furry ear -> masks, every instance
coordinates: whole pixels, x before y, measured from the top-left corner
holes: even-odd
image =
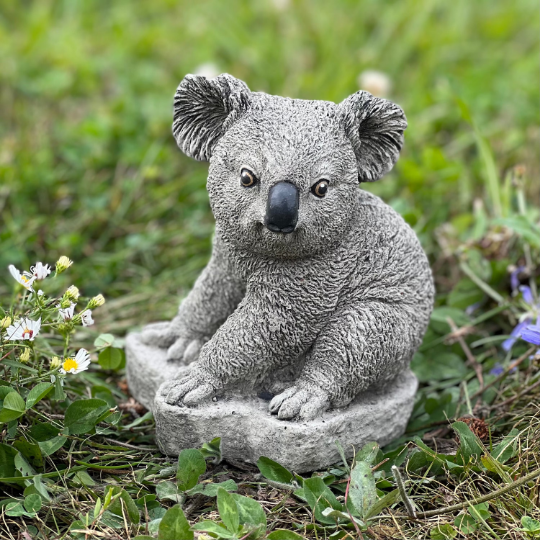
[[[172,130],[178,146],[185,154],[199,161],[209,161],[216,144],[229,127],[249,108],[251,92],[245,83],[227,74],[223,74],[209,80],[205,76],[186,75],[178,87],[174,100],[174,118]]]
[[[352,144],[356,157],[360,182],[369,182],[378,180],[391,170],[397,160],[404,141],[403,133],[407,126],[407,122],[404,113],[400,107],[389,101],[375,97],[365,91],[359,91],[345,99],[339,106],[345,131]]]

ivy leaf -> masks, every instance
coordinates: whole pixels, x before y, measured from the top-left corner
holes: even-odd
[[[195,534],[190,530],[190,526],[180,506],[176,505],[169,509],[165,514],[159,523],[158,536],[158,540],[193,540]]]
[[[217,495],[217,502],[219,514],[224,524],[230,532],[237,533],[239,526],[239,517],[238,508],[234,499],[227,491],[219,487]]]
[[[267,457],[261,456],[257,462],[257,466],[264,477],[272,481],[287,484],[291,484],[293,478],[293,474],[283,466]]]
[[[178,460],[177,481],[178,488],[183,491],[186,491],[193,488],[198,482],[199,477],[206,472],[206,462],[201,452],[196,449],[185,449],[180,452]]]

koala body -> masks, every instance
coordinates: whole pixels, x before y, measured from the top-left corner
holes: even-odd
[[[396,212],[373,195],[358,188],[358,182],[377,180],[392,168],[401,150],[406,120],[399,106],[359,91],[338,105],[330,102],[298,100],[251,92],[244,83],[226,74],[211,80],[187,75],[176,92],[173,132],[180,148],[193,158],[210,161],[207,187],[216,223],[212,257],[172,322],[147,326],[142,335],[145,342],[169,348],[168,359],[192,364],[189,375],[171,385],[167,402],[194,406],[218,393],[249,393],[264,391],[274,396],[269,407],[281,419],[312,419],[328,408],[345,406],[366,388],[389,382],[408,366],[425,333],[433,305],[434,288],[429,263],[413,231]]]

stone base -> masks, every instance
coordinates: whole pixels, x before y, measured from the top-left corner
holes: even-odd
[[[221,450],[225,461],[255,463],[260,456],[266,456],[299,473],[325,468],[341,460],[334,441],[339,440],[348,457],[368,441],[376,441],[382,446],[402,435],[412,411],[417,385],[417,378],[408,370],[384,388],[371,389],[358,397],[346,408],[328,411],[318,419],[306,422],[283,421],[268,413],[268,401],[255,397],[225,397],[191,408],[168,405],[164,399],[167,384],[160,385],[187,370],[187,366],[169,365],[165,359],[165,351],[142,344],[136,335],[130,335],[126,343],[128,384],[134,397],[153,411],[156,423],[158,445],[165,454],[176,455],[184,448],[198,448],[215,437],[221,437]]]

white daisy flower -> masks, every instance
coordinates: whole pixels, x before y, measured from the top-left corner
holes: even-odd
[[[40,330],[41,324],[41,318],[37,321],[33,321],[27,318],[23,318],[7,328],[7,340],[26,340],[33,341],[38,334]]]
[[[88,369],[90,362],[90,354],[86,350],[82,348],[76,354],[75,358],[65,358],[61,368],[58,371],[63,374],[69,373],[73,374],[77,374]]]
[[[83,326],[90,326],[94,324],[94,321],[92,317],[92,312],[91,310],[87,310],[82,313],[81,314],[81,321]]]
[[[46,278],[51,272],[51,269],[48,264],[43,265],[41,262],[37,262],[36,265],[31,267],[30,269],[33,276],[36,280],[42,280]]]
[[[8,268],[12,276],[18,283],[22,285],[28,290],[33,292],[32,285],[36,278],[30,272],[24,271],[21,275],[21,272],[13,265],[9,265]]]
[[[76,304],[72,302],[71,303],[67,308],[63,308],[59,305],[55,306],[58,308],[61,318],[65,321],[73,319],[74,313],[74,311]]]

